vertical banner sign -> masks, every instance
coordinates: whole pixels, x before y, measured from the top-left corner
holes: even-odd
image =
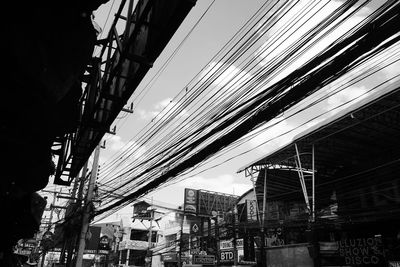
[[[101,227],[95,226],[89,226],[89,229],[86,235],[85,249],[84,252],[86,254],[94,254],[97,252],[98,246],[100,241]]]
[[[256,201],[254,200],[246,200],[247,218],[248,221],[257,221],[257,212]]]
[[[184,211],[190,213],[197,213],[198,199],[198,194],[197,190],[185,188],[184,207]]]

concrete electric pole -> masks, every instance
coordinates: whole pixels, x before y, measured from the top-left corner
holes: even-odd
[[[94,152],[94,156],[91,175],[90,179],[84,207],[84,212],[82,218],[82,226],[79,238],[79,245],[77,253],[75,267],[81,267],[82,265],[83,254],[85,246],[86,236],[89,227],[90,213],[90,209],[93,197],[94,188],[97,176],[98,168],[98,163],[100,152],[100,144],[98,144]]]

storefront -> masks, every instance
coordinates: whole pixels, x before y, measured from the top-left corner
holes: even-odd
[[[178,253],[165,253],[161,255],[161,261],[163,262],[164,266],[165,267],[178,267],[178,259],[179,261]],[[185,265],[189,264],[189,258],[185,256],[182,256],[181,259],[183,265]]]

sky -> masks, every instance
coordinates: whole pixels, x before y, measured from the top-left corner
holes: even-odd
[[[261,6],[265,2],[260,0],[197,0],[197,2],[136,90],[128,103],[134,102],[134,109],[133,114],[122,112],[115,121],[116,129],[116,135],[105,134],[106,148],[101,150],[100,159],[100,165],[106,164],[115,154],[123,150],[129,142],[136,142],[132,138],[169,104],[174,97],[205,67],[211,68],[213,63],[207,65],[213,57],[219,50]],[[195,172],[179,177],[180,182],[174,184],[155,191],[146,197],[148,201],[151,197],[154,202],[175,208],[183,203],[184,188],[200,189],[230,194],[240,195],[252,188],[251,180],[242,173],[236,173],[240,168],[286,144],[297,134],[340,111],[334,108],[353,99],[362,100],[368,96],[367,92],[371,85],[396,73],[400,67],[398,63],[376,76],[369,86],[359,84],[341,92],[304,112],[291,116],[304,105],[303,103],[267,124],[262,132],[232,152],[217,159],[204,167],[217,166],[200,173]],[[105,37],[120,1],[115,0],[103,5],[94,13],[96,22],[103,30],[101,38]],[[208,8],[209,9],[163,72],[151,85],[146,94],[138,95],[143,88],[147,87],[163,64]],[[290,41],[281,44],[274,53],[267,50],[268,55],[264,55],[260,52],[268,43],[268,37],[256,52],[265,58],[256,63],[262,66],[278,51],[282,51],[289,45]],[[345,26],[349,28],[371,11],[365,7],[360,13]],[[253,75],[245,72],[238,66],[229,66],[230,75]],[[131,215],[132,209],[129,205],[115,214],[112,218]],[[331,39],[315,48],[315,52],[319,50],[346,29],[342,28],[331,34]],[[288,41],[305,32],[306,28],[288,34]],[[338,5],[339,1],[332,1],[325,11]],[[280,75],[290,72],[298,65],[294,64]],[[146,152],[144,148],[139,148],[137,157]],[[322,112],[324,115],[313,120],[308,121]],[[302,6],[297,9],[292,10],[294,17]],[[122,31],[124,25],[118,25],[117,30]],[[218,81],[223,83],[225,76]],[[305,54],[303,60],[311,55]],[[266,128],[276,123],[275,127]],[[247,150],[251,152],[240,155]],[[282,26],[278,24],[276,29]],[[301,64],[301,60],[296,63]],[[287,131],[291,132],[283,135]]]
[[[109,154],[118,151],[129,141],[131,136],[145,125],[167,105],[178,93],[208,62],[261,5],[263,1],[241,1],[233,0],[225,1],[218,0],[214,3],[174,58],[169,64],[167,68],[152,87],[135,110],[133,114],[129,115],[127,120],[121,123],[123,127],[119,128],[116,120],[117,130],[117,136],[105,136],[107,149],[101,151],[101,161],[106,162]],[[183,204],[184,188],[201,189],[239,195],[250,189],[251,185],[250,180],[237,172],[237,165],[225,165],[197,176],[155,192],[148,197],[153,196],[154,201],[159,201],[177,206]],[[173,51],[213,1],[201,0],[194,6],[169,43],[139,86],[138,91],[146,85]],[[100,26],[104,25],[101,20],[104,16],[99,10],[95,14],[95,18]],[[105,5],[103,10],[108,10]],[[238,165],[246,164],[243,162]]]

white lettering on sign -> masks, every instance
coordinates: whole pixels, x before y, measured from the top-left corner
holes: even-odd
[[[380,263],[380,258],[383,254],[382,242],[380,238],[355,238],[353,239],[346,239],[339,241],[339,255],[345,259],[345,264],[360,265],[368,265],[372,264],[372,265]]]
[[[233,249],[233,240],[221,240],[220,243],[220,249],[222,250]],[[238,248],[243,247],[243,239],[237,239],[236,243],[236,247]]]
[[[220,260],[221,262],[226,261],[233,261],[234,259],[234,255],[233,251],[223,251],[221,252],[220,253]]]

